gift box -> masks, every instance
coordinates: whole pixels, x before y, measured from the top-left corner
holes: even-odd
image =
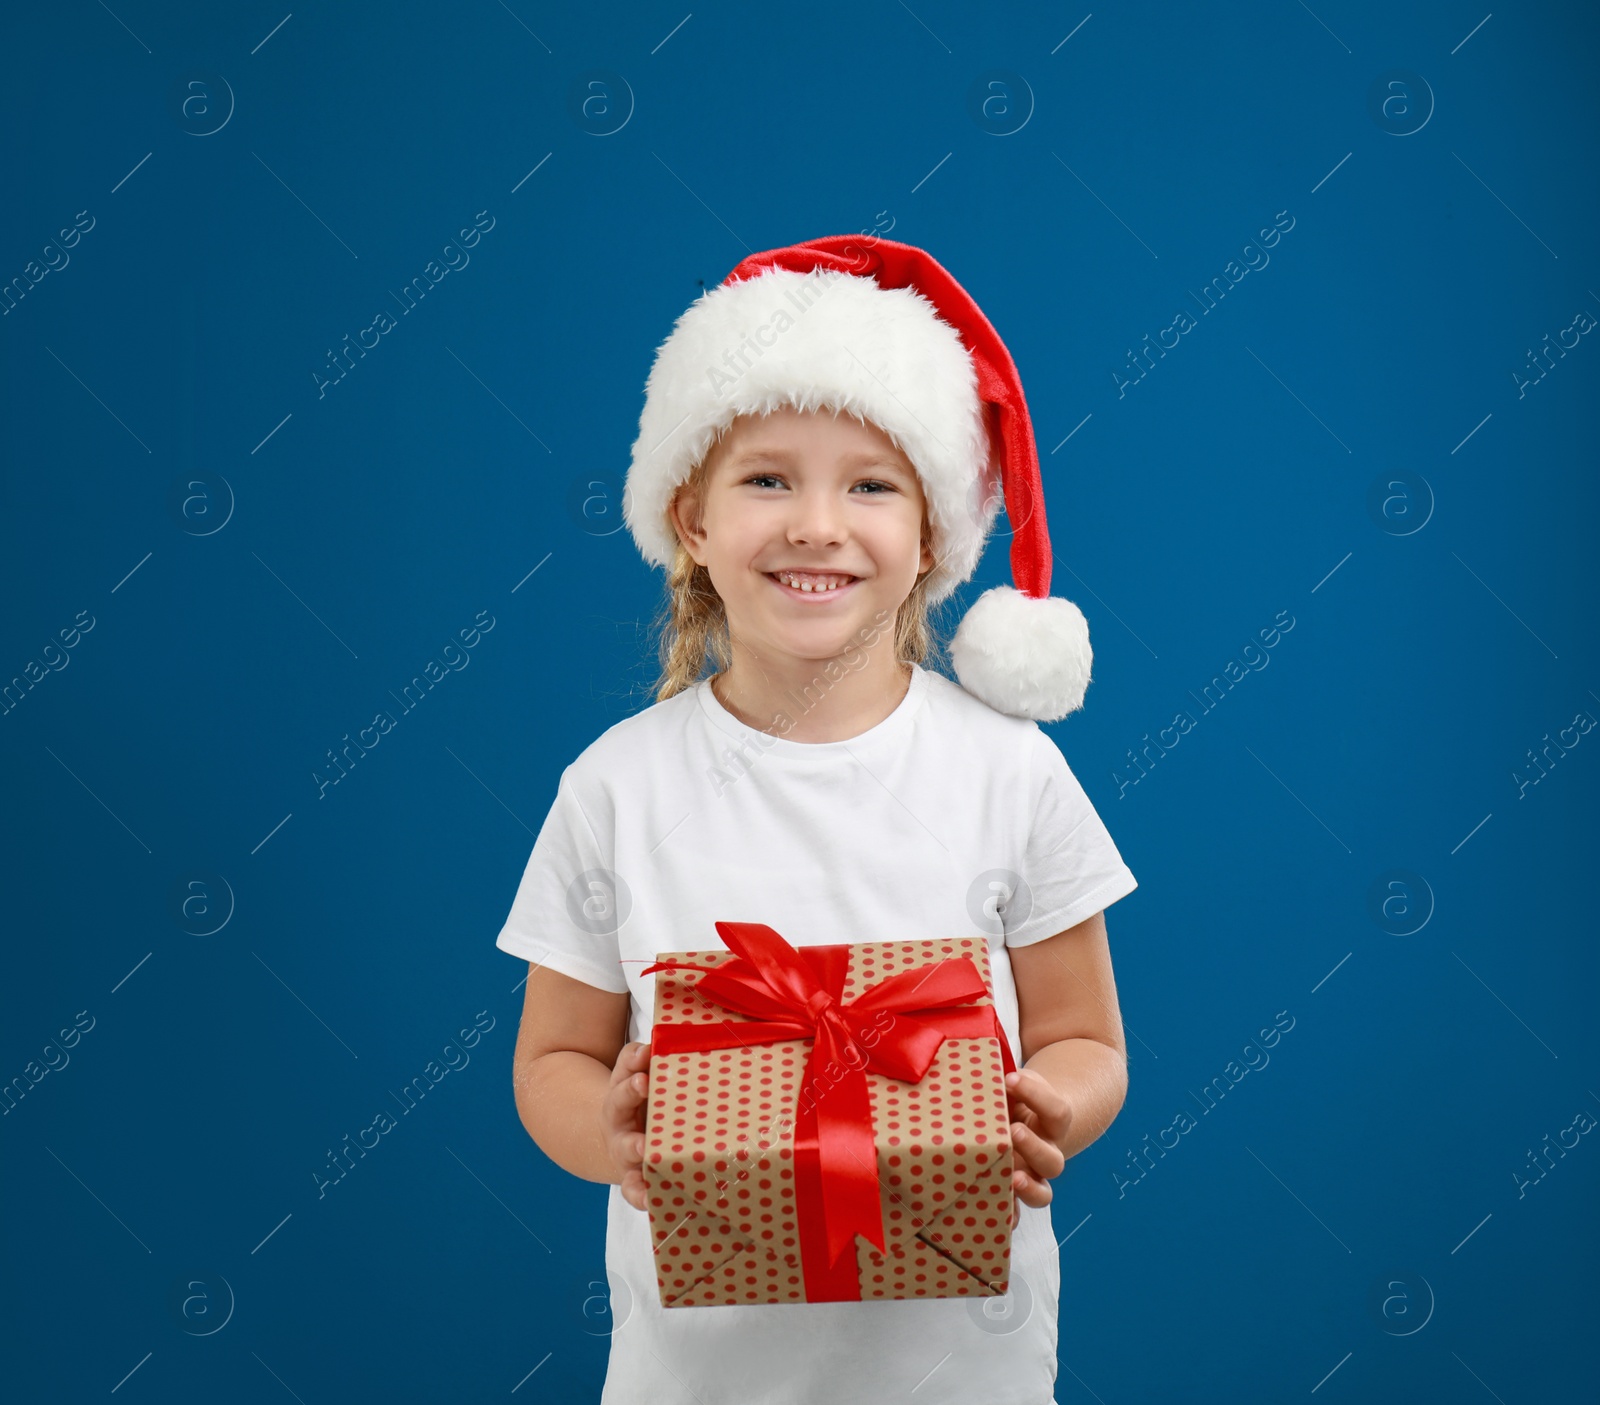
[[[657,974],[643,1168],[660,1299],[664,1307],[1004,1295],[1007,1290],[1014,1202],[1010,1121],[1004,1076],[1016,1066],[994,1005],[985,938],[792,947],[769,926],[718,922],[716,928],[728,950],[662,954],[645,972]]]

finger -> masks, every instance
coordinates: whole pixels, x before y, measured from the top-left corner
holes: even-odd
[[[614,1084],[642,1070],[647,1066],[649,1058],[649,1044],[633,1042],[623,1046],[612,1071],[611,1082]]]
[[[1020,1121],[1025,1125],[1034,1126],[1038,1125],[1040,1119],[1038,1113],[1014,1091],[1008,1091],[1008,1114],[1012,1121]]]
[[[612,1071],[612,1082],[619,1082],[647,1068],[650,1056],[650,1046],[646,1043],[633,1042],[624,1046]]]
[[[613,1083],[607,1091],[606,1101],[632,1109],[646,1100],[648,1093],[648,1075],[642,1072],[637,1072],[627,1075]]]
[[[645,1210],[647,1206],[647,1189],[641,1171],[631,1170],[625,1173],[620,1187],[625,1200],[636,1209]]]
[[[1039,1208],[1049,1205],[1053,1196],[1053,1188],[1045,1181],[1041,1181],[1021,1169],[1013,1172],[1013,1187],[1018,1200],[1032,1207]],[[1020,1220],[1020,1212],[1016,1217]]]
[[[1058,1140],[1065,1136],[1072,1119],[1071,1107],[1064,1095],[1037,1071],[1024,1069],[1007,1077],[1007,1090],[1013,1101],[1013,1117],[1041,1131],[1049,1140]],[[1019,1116],[1018,1105],[1027,1110]]]
[[[1014,1100],[1035,1111],[1043,1118],[1060,1117],[1068,1113],[1068,1104],[1065,1097],[1052,1083],[1036,1070],[1024,1069],[1007,1075],[1006,1081],[1008,1092]]]
[[[640,1112],[647,1100],[647,1078],[642,1072],[630,1076],[628,1080],[614,1085],[608,1092],[604,1101],[604,1116],[607,1124],[618,1129],[631,1129],[638,1125]]]
[[[633,1132],[616,1137],[613,1142],[613,1158],[618,1166],[625,1172],[642,1168],[644,1156],[644,1133]]]
[[[619,1174],[618,1183],[624,1186],[631,1184],[631,1178],[636,1178],[643,1184],[642,1169],[644,1157],[644,1135],[640,1133],[624,1133],[612,1132],[606,1139],[608,1152],[614,1167]]]
[[[1061,1174],[1066,1158],[1058,1145],[1045,1139],[1020,1123],[1013,1123],[1012,1128],[1013,1151],[1024,1161],[1029,1171],[1040,1179],[1049,1180]]]
[[[1048,1080],[1036,1070],[1026,1068],[1007,1075],[1007,1086],[1014,1096],[1029,1106],[1037,1106],[1054,1096],[1059,1098],[1059,1094]]]

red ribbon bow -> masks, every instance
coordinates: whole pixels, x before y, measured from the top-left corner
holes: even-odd
[[[807,1301],[860,1299],[854,1241],[858,1233],[886,1254],[867,1070],[912,1084],[922,1080],[945,1038],[997,1037],[1006,1073],[1016,1066],[994,1005],[972,1005],[989,994],[976,965],[967,957],[950,958],[882,979],[851,1001],[841,999],[851,951],[847,944],[794,948],[774,930],[762,924],[717,922],[714,927],[735,959],[714,967],[678,962],[657,962],[642,971],[691,970],[704,972],[696,993],[750,1019],[739,1023],[657,1025],[650,1041],[654,1053],[671,1054],[803,1039],[814,1040],[803,1076],[794,1134],[796,1193]],[[811,1097],[807,1093],[821,1070],[833,1081]],[[886,1012],[894,1016],[886,1030],[875,1017]]]

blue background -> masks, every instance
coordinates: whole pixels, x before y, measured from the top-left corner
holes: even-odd
[[[604,1370],[603,1191],[554,1169],[519,1125],[509,1078],[525,968],[492,945],[562,768],[607,726],[649,704],[659,580],[616,526],[649,358],[682,309],[750,250],[869,228],[931,249],[983,305],[1020,364],[1039,437],[1061,593],[1084,607],[1097,653],[1088,706],[1052,730],[1141,883],[1107,915],[1130,1046],[1131,1093],[1119,1120],[1056,1183],[1063,1275],[1059,1401],[1563,1398],[1591,1378],[1600,1147],[1592,924],[1578,876],[1593,864],[1600,741],[1569,726],[1600,708],[1593,630],[1597,336],[1583,335],[1530,387],[1527,352],[1599,313],[1595,14],[1577,6],[1345,3],[982,9],[929,0],[774,9],[401,4],[280,7],[71,0],[8,15],[2,275],[20,290],[0,324],[6,394],[0,673],[7,934],[0,1065],[14,1102],[0,1122],[10,1399],[283,1400],[594,1399]],[[475,1020],[488,1027],[457,1069],[331,1188],[327,1161]],[[433,658],[445,676],[335,787],[315,776]],[[479,216],[493,227],[411,313],[393,296]],[[1279,216],[1293,228],[1204,316],[1194,295]],[[326,354],[388,309],[397,326],[329,388]],[[1188,308],[1197,325],[1129,387],[1126,355]],[[1010,576],[999,539],[959,602]],[[1234,659],[1241,679],[1205,712],[1194,697]],[[1278,1016],[1294,1022],[1263,1064],[1245,1048]],[[58,230],[93,223],[36,284]],[[74,1017],[93,1027],[34,1084]],[[1295,622],[1268,650],[1248,650],[1283,612]],[[572,99],[598,71],[614,106]],[[1164,750],[1158,734],[1182,710],[1196,725]]]

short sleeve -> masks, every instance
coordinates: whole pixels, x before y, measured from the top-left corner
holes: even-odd
[[[1107,829],[1055,742],[1042,729],[1034,728],[1030,767],[1035,800],[1026,842],[1022,876],[1028,891],[1024,902],[1008,904],[1018,911],[1016,928],[1007,923],[1006,945],[1026,946],[1073,927],[1137,888],[1137,881],[1120,854]]]
[[[610,845],[602,843],[578,799],[569,768],[562,776],[556,797],[539,832],[506,921],[497,938],[497,948],[603,990],[626,994],[628,987],[619,958],[618,930],[627,913],[618,914],[618,904],[629,901],[611,868]]]

